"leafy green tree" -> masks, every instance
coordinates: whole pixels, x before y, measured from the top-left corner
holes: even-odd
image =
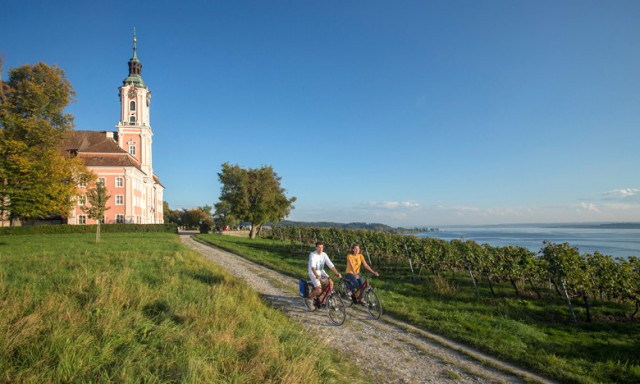
[[[96,243],[100,242],[100,226],[101,222],[104,218],[105,211],[109,209],[106,205],[111,196],[107,194],[106,188],[103,182],[97,182],[95,188],[88,189],[87,198],[88,205],[82,206],[81,209],[91,219],[96,219]]]
[[[265,222],[278,222],[285,218],[290,212],[296,200],[295,196],[289,199],[285,196],[285,189],[280,186],[281,178],[276,174],[271,166],[262,166],[256,169],[244,169],[238,166],[224,163],[221,171],[218,175],[222,187],[219,202],[215,205],[217,214],[223,211],[235,218],[251,223],[250,238],[255,238]]]
[[[163,221],[166,223],[174,223],[180,225],[181,225],[181,220],[178,219],[180,219],[181,211],[179,210],[174,210],[170,209],[169,203],[167,201],[163,201]]]
[[[76,195],[78,178],[90,179],[91,177],[81,161],[73,156],[60,156],[59,147],[62,141],[73,129],[73,115],[63,112],[67,105],[74,100],[75,94],[71,85],[60,68],[40,63],[33,65],[27,65],[10,70],[8,82],[2,84],[2,90],[0,102],[0,181],[0,199],[3,211],[10,211],[12,224],[19,218],[42,218],[54,215],[67,216],[73,206],[72,196]]]

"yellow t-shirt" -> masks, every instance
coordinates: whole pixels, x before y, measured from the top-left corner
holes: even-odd
[[[352,254],[348,254],[347,259],[347,264],[346,273],[357,274],[359,273],[361,264],[364,260],[364,256],[361,254],[354,255]],[[354,269],[352,271],[349,261],[350,259]]]

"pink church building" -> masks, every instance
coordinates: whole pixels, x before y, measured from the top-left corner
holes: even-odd
[[[129,75],[119,88],[120,108],[120,119],[116,126],[117,131],[75,131],[74,135],[63,146],[63,151],[71,155],[81,158],[92,172],[97,175],[97,181],[104,183],[110,198],[107,203],[108,209],[102,222],[107,224],[118,223],[159,224],[163,223],[163,186],[153,172],[152,161],[152,140],[153,134],[150,124],[150,109],[151,93],[143,81],[141,75],[142,64],[137,57],[136,37],[134,33],[133,44],[133,57],[128,61]],[[81,206],[88,204],[86,195],[87,185],[79,185],[75,205],[67,220],[67,224],[96,224],[82,211]]]

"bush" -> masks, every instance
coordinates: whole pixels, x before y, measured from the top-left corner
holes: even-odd
[[[201,234],[205,234],[210,232],[211,230],[211,225],[208,223],[201,223],[199,227],[199,231]]]

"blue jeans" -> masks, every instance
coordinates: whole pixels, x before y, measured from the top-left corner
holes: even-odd
[[[346,273],[347,288],[353,291],[355,291],[360,285],[364,284],[364,280],[361,277],[357,279],[354,274],[348,273],[347,275]]]

